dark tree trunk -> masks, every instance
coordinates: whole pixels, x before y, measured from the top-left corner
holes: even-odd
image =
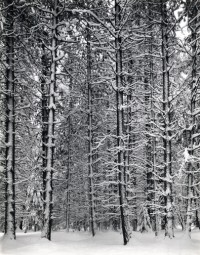
[[[169,97],[170,97],[170,91],[169,68],[169,53],[168,30],[168,25],[167,8],[166,6],[167,4],[165,0],[161,0],[161,12],[162,20],[161,24],[162,42],[162,74],[163,96],[163,111],[164,115],[163,122],[163,142],[164,156],[163,160],[164,168],[164,177],[165,179],[164,184],[165,198],[164,196],[165,204],[165,235],[171,238],[174,236],[173,231],[173,219],[172,196],[172,186],[171,182],[172,174],[172,160],[171,137],[171,130],[170,132],[171,124],[171,105]]]
[[[198,19],[198,9],[197,7],[198,3],[193,3],[189,1],[188,0],[188,4],[191,5],[192,3],[192,9],[193,10],[189,11],[189,27],[191,31],[191,38],[192,60],[192,72],[191,87],[190,85],[191,91],[191,95],[190,106],[191,118],[192,128],[190,131],[189,144],[189,153],[191,157],[193,156],[194,152],[194,148],[195,141],[194,134],[199,132],[197,129],[196,117],[198,117],[193,114],[194,112],[196,107],[197,85],[197,53],[198,45],[197,47]],[[187,172],[187,200],[186,227],[186,231],[189,237],[191,238],[191,229],[193,214],[194,191],[194,173],[193,175],[194,167],[194,163],[188,160],[186,164]]]
[[[69,96],[70,96],[69,100],[69,109],[68,126],[68,152],[67,169],[66,178],[67,182],[66,193],[67,191],[66,204],[66,231],[69,232],[70,224],[70,190],[71,174],[72,160],[71,149],[72,143],[71,139],[72,131],[72,121],[71,112],[73,108],[72,95],[72,82],[73,82],[71,77],[70,76],[70,80],[69,91],[70,89]]]
[[[123,111],[122,107],[123,105],[123,101],[122,68],[122,57],[121,40],[120,31],[121,13],[120,15],[121,9],[118,0],[116,0],[115,3],[115,30],[116,28],[115,39],[116,61],[116,97],[117,119],[117,137],[118,157],[117,161],[118,165],[118,177],[119,185],[118,183],[119,195],[119,201],[120,209],[121,223],[124,245],[128,244],[129,239],[128,228],[126,219],[125,208],[125,199],[124,176],[124,169],[123,165],[124,155],[122,147],[123,147]]]
[[[153,6],[153,1],[151,1],[148,6],[149,8],[149,29],[150,33],[149,44],[149,70],[150,98],[150,119],[152,124],[150,126],[151,132],[154,132],[155,128],[153,123],[156,123],[155,114],[155,108],[154,103],[155,105],[154,98],[155,91],[154,76],[154,64],[152,55],[153,55],[153,25],[153,10],[152,12]],[[152,205],[152,210],[153,216],[151,217],[152,221],[152,226],[156,237],[158,234],[159,227],[158,224],[158,212],[157,208],[158,202],[157,186],[156,173],[156,137],[153,136],[151,139],[151,171],[150,178],[149,183],[150,181],[151,192],[152,192],[150,197]]]
[[[55,123],[55,103],[56,81],[56,77],[57,55],[57,36],[58,14],[58,0],[54,0],[54,5],[51,12],[52,18],[52,31],[51,46],[50,50],[51,54],[50,71],[50,81],[48,93],[48,126],[47,141],[46,145],[47,149],[47,155],[46,168],[44,169],[45,173],[44,188],[45,198],[44,202],[43,215],[43,220],[42,237],[46,238],[51,241],[52,214],[52,209],[53,205],[52,196],[52,177],[53,173],[54,155],[55,139],[54,135]]]
[[[88,23],[87,25],[87,77],[88,97],[88,170],[89,186],[89,190],[90,216],[90,227],[92,235],[93,236],[95,236],[95,228],[94,201],[94,195],[93,176],[93,153],[92,146],[93,142],[92,125],[92,93],[91,74],[91,63],[92,65],[91,58],[91,47],[90,43],[91,39],[90,32],[90,27]]]
[[[45,50],[45,47],[43,43],[42,45],[42,49],[43,53],[41,61],[42,63],[42,70],[41,83],[42,103],[42,170],[43,190],[43,201],[47,200],[46,199],[46,194],[45,190],[46,186],[46,176],[47,158],[47,149],[46,145],[47,143],[48,127],[48,95],[47,86],[46,81],[47,83],[47,77],[49,70],[48,64],[47,53]],[[44,218],[43,220],[43,225],[44,223]]]
[[[5,1],[6,11],[6,31],[7,35],[5,36],[6,56],[6,73],[5,77],[6,81],[5,80],[6,86],[6,96],[5,105],[6,111],[5,130],[6,134],[5,141],[6,147],[5,156],[6,160],[5,169],[5,175],[6,179],[5,188],[5,236],[11,239],[16,239],[15,228],[15,97],[14,99],[15,94],[14,73],[14,16],[13,18],[14,12],[14,2],[11,0],[7,0],[9,1]]]

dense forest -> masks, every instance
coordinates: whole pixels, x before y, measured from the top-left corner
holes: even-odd
[[[4,237],[12,240],[16,239],[16,230],[20,229],[26,232],[30,230],[41,231],[41,237],[51,240],[51,231],[63,229],[78,231],[90,231],[93,236],[99,231],[114,230],[121,231],[124,244],[128,244],[132,231],[148,232],[153,231],[156,236],[163,232],[166,237],[173,238],[176,227],[180,226],[190,239],[193,227],[200,228],[200,77],[199,69],[200,59],[199,43],[200,25],[200,0],[4,0],[0,0],[0,231],[4,232]]]

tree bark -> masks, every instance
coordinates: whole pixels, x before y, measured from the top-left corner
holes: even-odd
[[[45,185],[44,190],[45,198],[44,203],[43,220],[42,237],[46,238],[51,241],[52,214],[52,208],[53,204],[52,197],[52,177],[53,173],[54,153],[54,149],[55,145],[54,143],[55,137],[54,139],[55,117],[55,98],[56,82],[57,50],[57,24],[58,24],[57,20],[58,4],[57,0],[55,0],[53,9],[51,13],[52,17],[52,27],[51,50],[51,58],[50,71],[51,75],[50,79],[48,101],[48,127],[47,142],[46,146],[47,150],[46,171],[45,175],[46,179],[44,181]]]
[[[121,38],[120,34],[121,10],[120,5],[118,0],[115,0],[115,27],[116,31],[115,38],[116,62],[116,97],[117,119],[117,139],[118,157],[117,161],[118,169],[118,179],[119,201],[120,211],[121,223],[124,245],[128,244],[129,238],[126,219],[125,204],[125,197],[124,176],[127,173],[124,173],[123,159],[124,161],[123,145],[124,147],[123,140],[123,125],[124,127],[123,120],[123,110],[122,108],[123,104],[122,71],[122,57]]]
[[[192,129],[190,131],[190,138],[189,151],[190,157],[192,157],[194,153],[194,149],[193,149],[195,141],[194,140],[193,136],[196,132],[200,132],[195,128],[198,126],[196,122],[196,116],[193,114],[195,110],[196,106],[196,102],[197,84],[196,85],[197,79],[197,25],[198,21],[197,19],[198,9],[196,3],[195,3],[189,16],[189,27],[191,31],[191,37],[192,59],[192,70],[191,91],[191,98],[190,105]],[[192,210],[194,199],[194,178],[193,174],[194,162],[193,164],[190,160],[186,163],[187,175],[187,193],[186,226],[186,231],[187,235],[191,238],[191,229],[193,214]]]
[[[12,240],[16,238],[15,229],[15,97],[14,99],[15,94],[14,71],[14,10],[14,2],[11,0],[7,0],[9,1],[5,1],[6,5],[6,36],[5,40],[6,52],[6,76],[5,74],[6,79],[5,84],[6,82],[6,99],[5,103],[6,109],[6,117],[5,126],[6,133],[5,142],[6,146],[5,155],[6,160],[5,169],[5,175],[6,179],[5,188],[5,236]]]
[[[164,174],[165,182],[164,180],[165,203],[165,235],[171,238],[174,236],[173,229],[173,219],[172,196],[172,186],[171,182],[172,178],[172,162],[171,139],[171,133],[170,129],[171,123],[171,104],[169,99],[170,93],[169,65],[169,58],[168,29],[168,22],[167,13],[166,0],[161,0],[161,12],[162,20],[161,24],[162,42],[162,74],[163,96],[163,114],[164,112],[163,127],[164,130],[163,135],[164,161]]]
[[[46,179],[47,155],[47,150],[46,143],[47,145],[48,126],[48,112],[47,87],[46,81],[48,73],[48,68],[47,57],[44,44],[42,44],[42,51],[43,53],[41,61],[42,61],[42,70],[41,83],[42,103],[42,170],[43,190],[43,201],[47,200],[46,199],[46,192],[44,192],[46,188]],[[43,207],[45,204],[44,202]]]
[[[68,126],[68,152],[67,167],[67,171],[66,175],[67,185],[66,190],[67,194],[66,199],[66,231],[69,232],[70,224],[70,188],[71,176],[72,158],[71,152],[72,146],[72,142],[71,138],[72,132],[72,123],[71,112],[73,108],[72,95],[72,81],[73,83],[72,77],[70,77],[69,91],[69,109]],[[72,71],[71,68],[70,71]]]
[[[150,32],[149,45],[149,56],[150,54],[149,60],[150,76],[149,74],[150,90],[150,114],[151,124],[151,132],[155,132],[154,122],[155,123],[156,123],[155,112],[155,108],[154,103],[155,105],[154,98],[155,91],[154,74],[154,64],[152,54],[153,56],[153,10],[152,12],[153,6],[153,2],[152,0],[149,4],[149,28]],[[152,170],[151,175],[152,180],[150,180],[151,184],[151,188],[153,189],[153,194],[151,194],[151,201],[153,205],[152,213],[153,213],[152,219],[153,225],[153,229],[155,233],[155,236],[158,236],[159,227],[158,224],[158,212],[157,208],[158,202],[157,186],[156,173],[156,137],[153,136],[151,139],[151,161],[152,167],[151,165]]]
[[[94,195],[93,176],[93,154],[92,145],[93,141],[92,126],[92,94],[91,75],[91,49],[90,40],[91,42],[90,27],[88,23],[87,25],[87,77],[88,97],[88,168],[89,188],[89,201],[90,207],[89,205],[90,215],[90,229],[93,237],[94,235],[95,237],[95,221],[94,202]]]

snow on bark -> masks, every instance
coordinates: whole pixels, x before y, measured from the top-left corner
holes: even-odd
[[[5,126],[6,134],[5,140],[6,148],[6,154],[5,156],[6,160],[5,175],[6,179],[5,188],[5,237],[12,240],[16,238],[15,231],[15,184],[14,186],[15,178],[15,112],[14,91],[15,93],[14,84],[14,38],[12,34],[14,30],[13,19],[13,9],[14,11],[13,1],[9,0],[7,3],[6,15],[7,25],[6,30],[7,28],[8,33],[6,37],[7,54],[6,59],[6,101],[5,103],[6,107],[6,123],[5,121],[6,127]]]
[[[197,67],[197,53],[198,43],[197,45],[198,21],[197,16],[198,12],[198,8],[195,4],[192,9],[189,23],[189,27],[191,31],[191,47],[192,57],[191,61],[192,65],[192,71],[190,88],[191,88],[190,108],[191,116],[191,126],[193,127],[190,131],[190,137],[187,146],[190,148],[188,158],[186,165],[187,181],[187,197],[186,228],[186,232],[189,238],[191,238],[191,227],[193,219],[193,210],[195,178],[194,173],[196,167],[199,168],[197,162],[195,162],[195,151],[199,146],[199,142],[195,145],[196,141],[195,137],[198,137],[198,132],[199,130],[197,121],[197,117],[199,118],[197,111],[198,111],[198,98],[197,99],[198,90],[196,90],[197,84],[196,84],[198,76]]]
[[[118,0],[115,0],[115,28],[117,36],[115,38],[115,43],[116,57],[115,61],[116,67],[116,98],[117,120],[117,138],[118,156],[117,160],[118,166],[118,177],[119,185],[118,183],[119,199],[120,215],[123,238],[124,244],[125,246],[128,242],[130,237],[129,234],[128,223],[128,219],[126,211],[125,200],[126,200],[125,195],[125,186],[124,179],[125,175],[124,166],[123,160],[124,162],[123,129],[123,120],[124,122],[123,115],[123,108],[121,107],[123,104],[123,93],[122,88],[123,84],[122,77],[122,58],[121,39],[122,39],[118,33],[120,25],[121,25],[121,9],[120,4]]]
[[[45,171],[44,191],[44,197],[43,218],[42,237],[51,240],[52,213],[52,208],[53,204],[52,197],[52,176],[53,172],[54,150],[54,137],[55,115],[55,100],[56,78],[56,68],[57,46],[57,41],[56,37],[57,29],[56,31],[57,25],[56,27],[57,21],[57,15],[52,12],[52,28],[51,51],[51,65],[50,70],[51,74],[49,88],[48,120],[47,141],[46,148],[47,146],[46,159],[46,169],[42,169]],[[57,0],[54,3],[54,9],[57,10]]]
[[[165,201],[165,236],[171,238],[174,236],[173,231],[173,217],[172,194],[172,148],[171,139],[172,135],[171,124],[172,120],[171,113],[170,108],[171,110],[170,92],[171,92],[169,66],[169,59],[168,50],[169,46],[168,35],[167,36],[168,30],[168,22],[166,2],[161,1],[161,10],[162,20],[161,24],[162,42],[162,63],[163,93],[162,97],[163,105],[163,112],[165,115],[163,123],[163,147],[164,151],[163,155],[164,167],[164,187],[165,195],[164,193]]]
[[[188,152],[188,148],[185,148],[184,153],[183,152],[185,162],[188,162],[190,158],[190,156]]]
[[[92,234],[92,236],[95,236],[95,220],[94,201],[94,194],[93,175],[93,161],[92,156],[93,158],[92,152],[93,154],[92,145],[92,97],[91,77],[91,63],[92,65],[91,58],[91,47],[90,42],[91,38],[90,33],[90,28],[88,23],[87,28],[87,77],[88,97],[88,168],[89,188],[89,200],[90,206],[89,204],[90,210],[90,226]]]

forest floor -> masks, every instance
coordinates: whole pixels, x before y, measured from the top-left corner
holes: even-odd
[[[52,235],[52,241],[45,240],[40,238],[40,232],[17,233],[17,240],[13,241],[3,240],[1,233],[0,242],[0,254],[25,255],[67,255],[134,255],[200,255],[200,231],[196,228],[192,233],[192,239],[187,238],[184,232],[176,230],[175,234],[175,238],[171,240],[164,237],[164,233],[160,233],[159,237],[155,237],[153,233],[145,233],[133,232],[132,237],[128,245],[124,246],[122,240],[122,234],[115,232],[98,232],[94,238],[89,235],[91,234],[84,232],[72,232],[66,233],[65,231],[53,232]]]

